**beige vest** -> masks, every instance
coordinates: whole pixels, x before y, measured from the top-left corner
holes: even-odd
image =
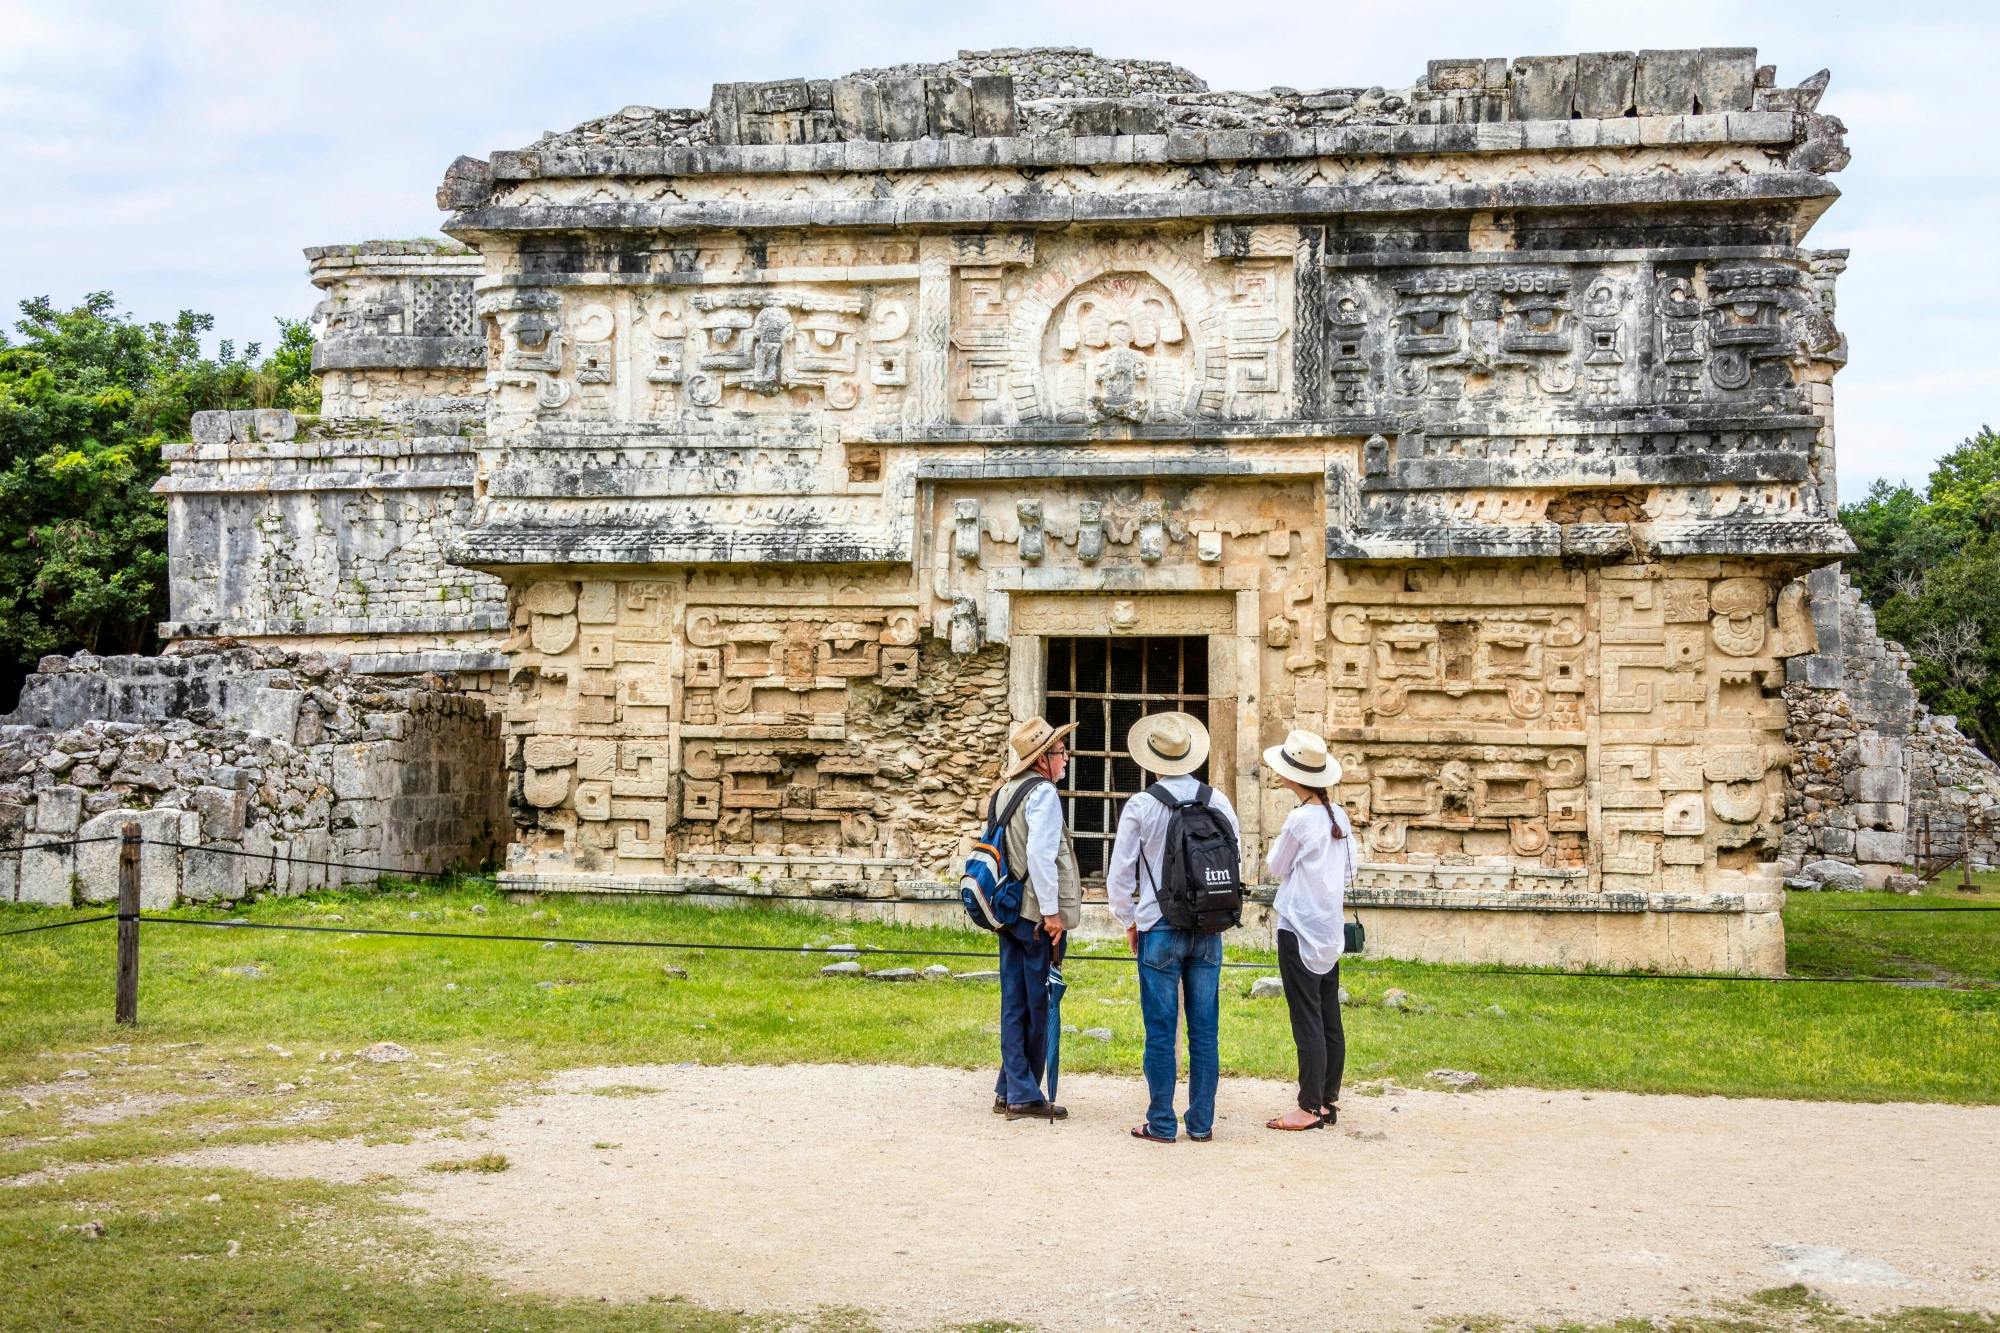
[[[1075,930],[1080,923],[1081,913],[1080,877],[1069,831],[1065,825],[1057,854],[1058,898],[1064,930]],[[1032,883],[1027,873],[1027,817],[1025,803],[1007,826],[1005,848],[1008,866],[1016,872],[1028,887],[1023,906],[1023,917],[1039,916]],[[1029,774],[1009,781],[1001,787],[987,813],[989,819],[1003,810]]]

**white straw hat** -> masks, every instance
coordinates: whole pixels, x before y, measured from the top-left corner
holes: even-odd
[[[1048,749],[1074,732],[1079,724],[1069,723],[1057,729],[1041,717],[1033,717],[1018,724],[1013,728],[1008,741],[1008,755],[1003,762],[1002,783],[1027,771]]]
[[[1325,740],[1316,734],[1302,729],[1291,730],[1283,744],[1266,749],[1263,754],[1265,764],[1280,775],[1310,788],[1328,788],[1340,782],[1342,770],[1339,762],[1330,755]]]
[[[1175,711],[1151,714],[1141,718],[1128,732],[1127,747],[1129,755],[1141,768],[1161,776],[1173,776],[1191,773],[1207,760],[1210,750],[1210,738],[1202,722],[1188,713]]]

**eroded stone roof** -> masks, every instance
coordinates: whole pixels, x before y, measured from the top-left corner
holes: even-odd
[[[1101,57],[1083,47],[1033,47],[960,52],[955,59],[867,69],[836,79],[792,79],[716,85],[709,108],[628,107],[561,132],[546,133],[533,148],[560,151],[750,144],[800,144],[958,137],[1079,137],[1223,130],[1308,131],[1350,125],[1447,124],[1711,114],[1757,110],[1811,112],[1825,86],[1824,72],[1793,88],[1778,88],[1774,66],[1758,66],[1753,48],[1711,48],[1492,59],[1436,59],[1408,86],[1214,91],[1196,74],[1169,62]]]

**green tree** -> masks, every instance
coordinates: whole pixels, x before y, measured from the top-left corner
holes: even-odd
[[[1984,426],[1940,460],[1922,492],[1878,481],[1861,502],[1844,507],[1840,517],[1859,549],[1845,564],[1850,577],[1875,609],[1881,630],[1912,653],[1912,679],[1927,707],[1953,715],[1990,755],[2000,749],[2000,600],[1994,593],[2000,586],[2000,435]]]
[[[166,615],[166,507],[150,489],[161,473],[161,444],[187,436],[190,416],[197,410],[278,405],[313,411],[318,397],[310,372],[311,336],[303,322],[281,320],[277,352],[262,362],[257,343],[240,351],[225,339],[211,358],[201,348],[213,318],[185,310],[172,322],[139,323],[117,311],[111,294],[99,291],[72,309],[57,309],[46,297],[22,301],[13,337],[0,330],[0,706],[10,706],[20,678],[42,654],[86,649],[107,653],[151,650],[156,623]]]

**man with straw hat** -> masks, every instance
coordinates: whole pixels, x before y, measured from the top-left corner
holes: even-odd
[[[1080,879],[1057,788],[1068,766],[1067,738],[1075,729],[1075,723],[1056,728],[1037,716],[1018,724],[1011,733],[1000,783],[989,800],[986,818],[993,819],[1025,784],[1030,788],[1007,826],[1004,840],[1007,865],[1021,868],[1025,888],[1020,920],[999,932],[1001,997],[1001,1070],[996,1080],[994,1112],[1009,1118],[1064,1119],[1068,1113],[1044,1094],[1041,1081],[1046,1067],[1051,967],[1065,934],[1080,921]]]
[[[1211,741],[1201,721],[1182,711],[1146,715],[1129,732],[1126,743],[1131,759],[1160,781],[1125,802],[1105,877],[1109,910],[1126,929],[1129,947],[1138,959],[1141,1008],[1146,1033],[1144,1067],[1150,1101],[1146,1122],[1130,1131],[1134,1137],[1158,1143],[1173,1143],[1179,1126],[1174,1107],[1179,1010],[1185,1005],[1189,1054],[1189,1095],[1185,1122],[1190,1140],[1204,1143],[1213,1137],[1214,1104],[1219,1077],[1219,985],[1222,935],[1173,928],[1165,922],[1157,893],[1173,810],[1153,793],[1158,788],[1182,803],[1203,797],[1223,817],[1240,847],[1240,825],[1227,798],[1192,776],[1207,761]]]

